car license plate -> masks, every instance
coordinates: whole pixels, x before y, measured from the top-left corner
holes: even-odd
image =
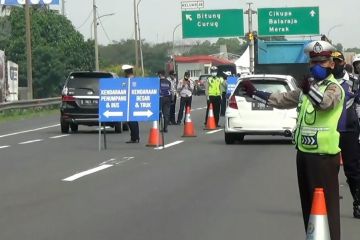
[[[252,102],[252,110],[271,110],[269,111],[273,110],[273,107],[267,105],[263,103],[257,102]]]
[[[82,105],[94,105],[98,104],[98,100],[96,99],[82,99],[81,102]]]

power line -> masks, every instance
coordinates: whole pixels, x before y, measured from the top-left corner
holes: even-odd
[[[112,41],[109,37],[104,27],[100,18],[98,18],[98,22],[99,21],[102,28],[104,32],[107,39],[108,39],[109,43],[113,42]],[[99,12],[97,12],[98,14],[99,16]]]
[[[94,10],[91,10],[88,16],[84,22],[78,27],[75,28],[78,29],[79,29],[85,25],[88,21],[92,15],[93,11]]]

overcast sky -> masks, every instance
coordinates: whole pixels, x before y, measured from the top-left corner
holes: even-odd
[[[248,8],[247,2],[252,2],[254,11],[258,8],[270,8],[311,6],[318,6],[320,9],[320,33],[329,34],[334,43],[342,43],[345,48],[360,47],[360,28],[358,25],[360,22],[360,4],[359,0],[343,0],[341,1],[331,0],[226,0],[204,0],[204,9],[243,9],[244,11]],[[181,23],[181,2],[190,0],[141,0],[139,6],[141,37],[148,42],[157,43],[168,41],[172,41],[175,26]],[[106,45],[110,43],[114,40],[119,41],[123,39],[134,38],[134,19],[133,0],[96,0],[99,16],[115,13],[111,16],[105,16],[100,19],[103,26],[99,25],[98,32],[99,43]],[[92,5],[93,0],[66,0],[65,7],[66,16],[70,19],[75,27],[87,38],[91,37]],[[174,36],[176,42],[191,40],[183,40],[181,27],[177,27]],[[257,15],[254,15],[254,30],[257,30]],[[247,23],[247,17],[245,14],[243,22]],[[245,25],[245,33],[248,29],[246,23]]]

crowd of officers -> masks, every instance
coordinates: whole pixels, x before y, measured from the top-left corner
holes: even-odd
[[[305,47],[305,51],[310,57],[309,74],[300,83],[300,88],[286,93],[271,93],[257,90],[250,81],[242,81],[242,88],[247,95],[261,102],[280,109],[297,108],[298,112],[297,123],[294,135],[294,139],[297,151],[296,161],[298,181],[305,231],[307,231],[312,203],[314,188],[324,188],[329,225],[330,235],[331,240],[340,240],[340,229],[339,184],[338,176],[341,156],[343,161],[344,170],[353,200],[353,217],[360,219],[360,150],[359,139],[360,127],[359,122],[360,112],[358,108],[360,104],[359,84],[357,78],[352,73],[348,73],[345,69],[345,59],[343,54],[335,49],[331,44],[325,41],[312,41]],[[360,56],[353,59],[354,73],[359,74],[360,68]]]
[[[164,70],[159,70],[157,74],[160,80],[160,115],[161,131],[166,133],[168,130],[168,125],[180,125],[185,122],[184,111],[189,106],[191,110],[192,97],[194,89],[194,82],[190,77],[190,73],[186,71],[182,79],[178,80],[175,71],[170,71],[167,78]],[[220,126],[218,124],[220,115],[224,116],[226,107],[226,91],[227,87],[226,78],[221,77],[218,73],[218,68],[214,65],[211,69],[211,75],[205,83],[206,87],[205,93],[207,98],[207,107],[205,119],[205,126],[207,121],[209,108],[210,104],[212,104],[215,121],[217,126]],[[140,139],[139,134],[139,127],[138,122],[131,121],[127,123],[130,130],[130,140],[125,143],[139,143]],[[123,69],[126,78],[134,77],[133,66],[129,65],[122,65],[122,71]],[[176,119],[176,102],[179,101],[179,109]],[[230,72],[224,72],[225,76],[230,75]]]

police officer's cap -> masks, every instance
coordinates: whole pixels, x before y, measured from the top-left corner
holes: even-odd
[[[125,64],[123,65],[122,66],[122,70],[125,70],[123,71],[128,70],[135,68],[131,65]]]
[[[311,61],[323,61],[330,60],[332,56],[332,52],[336,50],[335,47],[328,42],[324,41],[313,41],[311,42],[305,46],[304,52],[309,55]]]
[[[232,75],[231,71],[224,71],[223,73],[227,76],[231,76]]]
[[[212,66],[210,69],[211,72],[217,72],[218,68],[216,66]]]

